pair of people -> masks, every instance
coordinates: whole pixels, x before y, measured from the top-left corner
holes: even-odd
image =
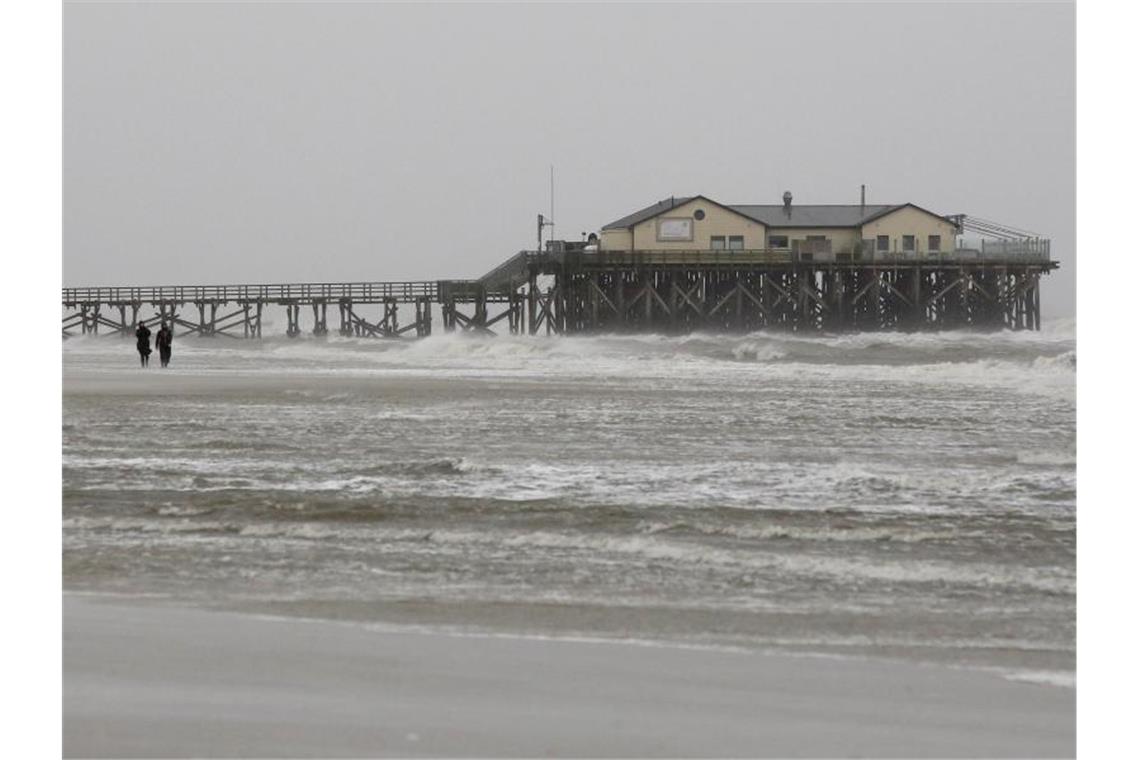
[[[173,333],[164,321],[155,337],[155,347],[159,350],[161,366],[167,367],[171,358]],[[150,342],[151,331],[147,328],[144,322],[140,322],[136,331],[137,347],[140,357],[141,367],[149,367],[149,357],[151,353]]]

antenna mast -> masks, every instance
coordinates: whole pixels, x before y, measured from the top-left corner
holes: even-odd
[[[554,168],[551,164],[550,171],[550,218],[544,217],[541,213],[538,214],[537,223],[538,252],[542,251],[543,228],[550,227],[550,240],[554,239],[554,222],[553,218],[554,206]]]

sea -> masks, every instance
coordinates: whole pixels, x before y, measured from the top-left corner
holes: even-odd
[[[822,336],[771,332],[732,335],[488,336],[446,332],[421,340],[176,338],[171,368],[140,368],[131,338],[81,337],[63,341],[62,557],[64,590],[371,626],[477,635],[535,636],[784,652],[810,656],[897,659],[986,670],[1063,687],[1075,686],[1075,328],[1060,320],[1037,332],[866,333]]]

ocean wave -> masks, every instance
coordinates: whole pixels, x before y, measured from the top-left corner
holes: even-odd
[[[731,356],[739,361],[766,362],[780,360],[788,357],[789,352],[785,349],[771,343],[763,343],[756,341],[744,341],[730,348]]]
[[[69,531],[85,531],[163,535],[176,534],[239,534],[243,528],[240,524],[209,520],[195,520],[185,514],[176,519],[155,520],[143,518],[70,516],[63,520],[65,535]]]
[[[696,332],[684,335],[642,334],[609,334],[568,336],[478,335],[465,332],[438,333],[420,340],[384,341],[339,336],[286,338],[280,337],[239,343],[191,338],[183,341],[182,351],[196,363],[214,357],[221,366],[247,365],[251,367],[289,363],[315,363],[333,368],[349,366],[480,367],[555,363],[631,361],[714,362],[790,362],[889,365],[947,360],[965,361],[1004,357],[1027,363],[1066,354],[1065,362],[1075,361],[1075,334],[1070,324],[1049,323],[1043,331],[1002,331],[880,332],[807,335],[769,329],[745,334]],[[81,338],[64,343],[64,358],[121,356],[126,349],[121,341]]]
[[[1065,571],[1031,567],[1008,568],[987,563],[960,563],[927,559],[799,555],[761,551],[756,547],[734,548],[670,539],[661,535],[627,535],[598,533],[409,527],[377,527],[349,532],[334,526],[309,523],[274,523],[239,525],[222,522],[196,522],[185,520],[156,523],[134,520],[106,520],[93,526],[111,530],[151,533],[226,533],[259,538],[380,542],[392,548],[436,555],[442,548],[463,558],[476,551],[482,561],[540,553],[545,563],[560,554],[598,561],[609,555],[626,563],[635,557],[640,562],[664,562],[674,566],[705,567],[731,571],[744,585],[762,585],[793,577],[814,577],[845,585],[869,581],[908,585],[937,585],[949,587],[1028,589],[1044,593],[1068,595],[1075,593],[1075,580]]]
[[[1054,356],[1039,356],[1033,360],[1032,366],[1033,370],[1058,372],[1066,374],[1076,371],[1076,351],[1067,351]]]
[[[1034,670],[999,669],[996,671],[1005,678],[1009,680],[1029,683],[1042,684],[1072,689],[1076,689],[1076,673],[1072,671],[1064,671],[1052,670],[1046,671]]]
[[[1055,467],[1074,468],[1076,464],[1076,451],[1058,451],[1040,450],[1028,452],[1017,452],[1014,457],[1014,461],[1021,464]]]
[[[474,337],[461,333],[430,337],[425,340],[367,353],[372,360],[381,363],[433,365],[486,364],[489,360],[506,366],[547,362],[630,362],[639,363],[659,361],[690,363],[712,362],[795,363],[880,366],[889,365],[962,363],[1003,359],[1028,368],[1039,358],[1046,360],[1060,354],[1066,355],[1064,362],[1075,364],[1075,348],[1065,335],[1026,337],[1029,333],[933,332],[929,333],[860,333],[810,336],[765,330],[745,335],[698,333],[683,336],[649,335],[614,335],[551,337],[522,336]]]
[[[664,523],[655,522],[642,525],[640,531],[650,534],[666,533],[695,534],[745,540],[821,542],[865,543],[891,542],[906,543],[947,542],[984,537],[983,532],[956,529],[932,530],[916,529],[912,526],[878,527],[837,527],[819,526],[716,524],[697,524],[679,521]]]
[[[1075,478],[1070,460],[1045,450],[1036,461],[1031,451],[1010,460],[1019,464],[1037,463],[1021,470],[988,463],[968,467],[915,469],[909,462],[808,461],[793,462],[737,460],[676,463],[609,461],[518,462],[454,457],[432,457],[363,462],[215,458],[64,455],[64,494],[69,503],[123,493],[186,495],[205,506],[274,512],[287,509],[319,519],[326,510],[330,519],[378,519],[386,513],[378,506],[426,499],[461,511],[460,504],[473,504],[502,512],[555,508],[582,520],[590,509],[623,508],[636,515],[647,509],[735,509],[754,516],[789,510],[819,514],[840,503],[867,514],[965,515],[999,502],[1004,510],[1034,509],[1044,501],[1067,507],[1075,497]]]
[[[545,563],[560,554],[582,558],[622,557],[621,562],[664,562],[676,566],[729,569],[747,585],[767,583],[780,578],[811,576],[846,584],[869,581],[903,584],[935,584],[981,588],[1019,588],[1054,594],[1074,594],[1075,580],[1065,568],[1011,567],[981,562],[955,562],[930,558],[855,556],[777,552],[762,549],[754,539],[779,539],[781,534],[811,541],[852,541],[908,540],[907,531],[859,530],[844,535],[844,530],[776,527],[737,528],[737,538],[753,538],[747,546],[718,545],[671,536],[671,528],[628,533],[542,530],[527,530],[497,525],[492,529],[415,526],[343,525],[309,521],[276,521],[256,522],[193,518],[182,514],[163,519],[69,516],[64,523],[65,531],[104,531],[141,534],[226,534],[244,537],[345,542],[355,541],[432,554],[444,549],[463,556],[476,551],[484,562],[502,556],[539,554]],[[920,531],[908,536],[911,543],[946,538],[935,530],[928,537]]]
[[[409,476],[415,478],[430,478],[453,475],[462,475],[479,471],[496,473],[497,468],[476,464],[467,459],[460,457],[458,458],[440,458],[417,461],[404,461],[388,462],[352,469],[353,475],[386,475]]]

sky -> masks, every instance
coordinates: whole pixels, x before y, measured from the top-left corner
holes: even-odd
[[[555,166],[555,237],[573,239],[664,197],[701,194],[726,204],[777,203],[786,189],[802,204],[857,203],[864,183],[869,204],[912,202],[943,214],[966,213],[1049,236],[1061,269],[1046,278],[1042,299],[1045,318],[1073,316],[1075,306],[1075,7],[1068,3],[537,4],[452,5],[271,3],[136,4],[83,2],[64,5],[64,285],[138,285],[430,279],[479,276],[516,251],[535,246],[537,213],[550,214],[550,166]]]

